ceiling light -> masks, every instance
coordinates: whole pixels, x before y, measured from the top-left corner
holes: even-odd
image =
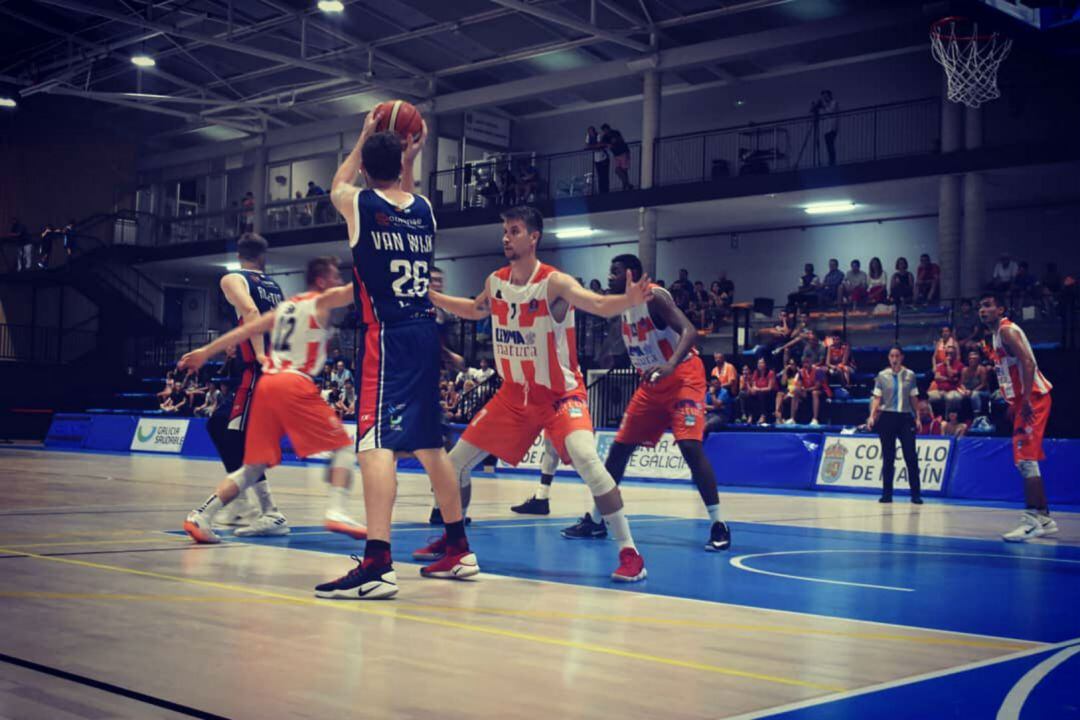
[[[238,271],[242,268],[239,262],[226,262],[224,265],[226,271],[231,272]]]
[[[569,228],[557,230],[555,232],[556,237],[560,239],[568,239],[583,238],[592,236],[595,232],[592,228],[586,227],[571,227]]]
[[[15,108],[17,105],[16,101],[12,98],[8,97],[0,97],[0,107],[5,108]]]
[[[131,62],[138,67],[143,68],[156,66],[156,63],[154,59],[144,53],[139,53],[131,57]]]
[[[814,203],[804,207],[805,212],[812,215],[821,214],[849,212],[854,210],[857,206],[853,201],[833,201],[831,202]]]
[[[318,8],[322,11],[328,13],[341,13],[344,9],[344,4],[339,0],[320,0],[318,3]]]

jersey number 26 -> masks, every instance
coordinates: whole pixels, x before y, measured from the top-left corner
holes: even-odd
[[[419,260],[412,262],[402,259],[397,259],[390,262],[390,273],[396,277],[391,285],[396,297],[402,298],[417,297],[424,297],[427,293],[430,281],[428,263],[427,261]]]

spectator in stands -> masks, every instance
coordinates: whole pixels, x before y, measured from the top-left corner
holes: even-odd
[[[720,400],[725,407],[731,408],[738,393],[738,377],[734,365],[727,361],[723,353],[718,352],[713,354],[714,365],[710,373],[710,379],[718,384],[717,390],[720,394]]]
[[[620,131],[612,128],[606,123],[601,126],[601,133],[600,142],[609,149],[616,174],[619,178],[622,185],[622,191],[633,189],[629,179],[630,157],[630,149]]]
[[[722,397],[723,391],[719,380],[713,378],[706,393],[705,404],[706,417],[705,422],[705,432],[709,433],[717,431],[725,425],[730,406],[730,399],[726,404]]]
[[[817,303],[821,287],[820,278],[814,273],[814,266],[811,262],[804,265],[804,273],[800,276],[796,291],[790,294],[788,298],[789,305],[796,306],[813,305]]]
[[[895,263],[894,272],[890,286],[890,291],[889,296],[892,303],[899,305],[912,302],[914,297],[914,289],[915,283],[913,275],[908,269],[908,261],[903,257],[899,257]]]
[[[60,231],[51,224],[47,224],[42,230],[37,251],[37,257],[36,264],[39,269],[46,269],[50,262],[55,240]]]
[[[193,413],[196,417],[211,417],[216,410],[221,400],[221,392],[214,382],[210,381],[207,385],[203,403],[197,407],[194,408]]]
[[[342,383],[338,399],[334,407],[340,419],[355,419],[356,409],[356,395],[353,382],[350,377]]]
[[[539,170],[531,160],[528,160],[522,168],[517,180],[517,204],[531,203],[535,202],[539,192],[540,182]]]
[[[329,405],[333,406],[336,401],[338,392],[337,386],[330,380],[328,379],[323,382],[323,388],[320,394],[325,402]]]
[[[17,271],[22,271],[31,269],[33,252],[32,245],[30,241],[30,234],[26,226],[17,217],[13,218],[6,238],[15,244],[17,255],[16,267]]]
[[[709,327],[710,323],[714,316],[712,298],[711,294],[705,289],[702,281],[695,281],[692,288],[690,306],[691,314],[688,316],[694,324],[696,328],[706,331]]]
[[[156,394],[159,404],[163,404],[168,397],[171,396],[174,390],[175,382],[175,371],[168,371],[166,374],[164,388]]]
[[[929,389],[928,396],[930,403],[944,406],[944,415],[954,410],[958,410],[964,397],[960,390],[961,384],[961,375],[964,368],[963,363],[959,360],[957,347],[954,343],[945,347],[945,360],[935,365],[934,378]]]
[[[980,348],[983,336],[983,326],[979,320],[971,301],[965,299],[960,302],[960,306],[953,319],[954,331],[961,353],[965,353]]]
[[[845,341],[841,329],[834,329],[831,334],[826,344],[826,359],[825,366],[828,382],[837,383],[846,388],[850,385],[851,375],[853,368],[850,345]]]
[[[677,292],[683,292],[690,293],[693,288],[693,282],[689,280],[687,269],[683,268],[679,270],[679,275],[677,280],[672,282],[670,286],[669,291],[673,294]]]
[[[316,223],[325,223],[330,220],[328,211],[330,205],[326,198],[326,191],[313,181],[308,180],[306,198],[316,198],[313,214]]]
[[[255,200],[252,192],[248,190],[243,197],[241,203],[242,206],[240,234],[254,232],[254,222]]]
[[[813,363],[810,356],[803,356],[799,373],[799,390],[793,398],[791,416],[795,417],[797,413],[799,402],[807,396],[811,396],[812,402],[812,418],[810,425],[815,427],[821,425],[819,421],[822,397],[831,397],[831,391],[829,387],[825,370],[822,366]]]
[[[166,414],[180,414],[187,405],[187,397],[181,384],[179,383],[174,383],[173,390],[159,408]]]
[[[609,192],[610,174],[610,159],[606,145],[601,142],[598,132],[594,126],[588,126],[586,137],[586,148],[592,151],[592,157],[594,166],[593,185],[595,192],[602,194]]]
[[[933,360],[934,365],[945,362],[947,356],[947,352],[950,348],[955,351],[957,358],[959,355],[959,346],[953,333],[953,329],[949,326],[943,326],[940,330],[940,336],[935,345]]]
[[[1010,291],[1015,277],[1019,269],[1017,263],[1013,260],[1008,252],[1002,252],[998,261],[994,266],[991,280],[987,287],[992,291],[1002,293],[1006,293]]]
[[[199,376],[197,372],[190,372],[185,379],[185,393],[187,397],[187,407],[191,409],[196,408],[196,402],[204,397],[208,391],[208,387],[201,384]]]
[[[800,359],[809,357],[813,365],[822,365],[825,361],[826,349],[813,330],[806,329],[784,346],[773,350],[773,356],[783,352],[785,364],[789,354],[793,351]]]
[[[339,387],[344,387],[346,382],[351,382],[354,380],[353,375],[346,365],[344,360],[340,359],[336,361],[330,374],[330,380]]]
[[[797,394],[801,391],[799,387],[799,367],[793,358],[789,358],[778,379],[778,389],[776,395],[775,416],[776,424],[795,424],[795,412],[798,406]],[[783,413],[785,402],[790,406],[790,413],[787,420],[784,420]]]
[[[62,230],[63,247],[68,261],[70,260],[77,249],[77,241],[78,235],[75,229],[76,220],[70,219]]]
[[[883,265],[879,257],[873,257],[870,261],[869,266],[867,292],[867,302],[872,305],[879,305],[887,302],[889,289],[887,274],[883,270]]]
[[[305,226],[311,225],[313,218],[313,207],[311,203],[306,202],[294,204],[290,207],[294,218],[294,225]],[[297,189],[294,200],[304,200],[304,195]]]
[[[840,108],[838,103],[835,99],[831,90],[822,90],[818,107],[821,117],[821,127],[829,159],[829,166],[836,166],[836,138],[838,133]]]
[[[916,293],[915,302],[920,303],[927,303],[936,301],[940,299],[940,269],[938,265],[931,262],[929,255],[924,253],[920,257],[920,263],[916,272]]]
[[[776,373],[769,368],[764,358],[759,358],[754,372],[751,377],[749,391],[748,407],[751,418],[757,418],[756,423],[763,426],[768,424],[767,415],[772,408],[771,404],[774,400],[777,389]]]
[[[920,398],[917,403],[916,429],[917,435],[928,436],[939,436],[943,434],[943,421],[941,417],[934,415],[931,405],[926,399]]]
[[[969,399],[973,416],[977,417],[983,414],[984,409],[988,411],[990,394],[989,389],[989,370],[982,362],[981,352],[973,349],[967,353],[967,363],[962,370],[960,380],[960,391],[963,396]]]
[[[758,332],[758,345],[755,349],[755,353],[760,352],[768,352],[779,346],[784,345],[794,338],[802,329],[803,325],[797,322],[797,310],[793,312],[785,309],[781,311],[779,321],[772,328],[764,328]]]
[[[1019,261],[1017,272],[1013,279],[1012,292],[1012,299],[1015,304],[1022,306],[1032,305],[1035,299],[1036,278],[1029,272],[1029,265],[1027,261]]]
[[[822,297],[825,305],[832,305],[838,303],[842,300],[842,287],[845,277],[844,273],[839,270],[839,263],[837,259],[833,258],[828,261],[829,272],[824,277],[822,283]]]
[[[843,299],[852,304],[856,305],[860,305],[865,303],[867,299],[869,281],[866,273],[861,270],[861,264],[859,260],[852,260],[850,264],[850,270],[845,276],[841,288],[841,295]]]
[[[958,412],[954,410],[948,413],[947,420],[943,423],[942,434],[946,436],[963,437],[969,428],[968,424],[960,421]]]
[[[740,374],[738,390],[737,403],[738,421],[746,425],[752,421],[751,414],[751,403],[750,388],[752,384],[752,372],[750,364],[748,363],[743,365]]]

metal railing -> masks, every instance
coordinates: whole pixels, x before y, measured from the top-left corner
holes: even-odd
[[[640,382],[640,374],[632,368],[617,368],[608,370],[589,370],[587,377],[588,406],[595,427],[619,427],[629,402]]]
[[[89,331],[25,325],[0,324],[0,362],[28,362],[50,364],[61,364],[73,362],[95,349],[97,345],[97,333]]]

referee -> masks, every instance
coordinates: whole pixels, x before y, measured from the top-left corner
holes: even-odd
[[[883,468],[883,491],[879,503],[892,503],[896,442],[899,437],[907,469],[912,504],[922,504],[915,436],[915,411],[914,402],[919,393],[915,373],[903,365],[904,355],[900,345],[893,345],[888,354],[889,366],[876,376],[867,427],[872,431],[876,427],[882,446]]]

